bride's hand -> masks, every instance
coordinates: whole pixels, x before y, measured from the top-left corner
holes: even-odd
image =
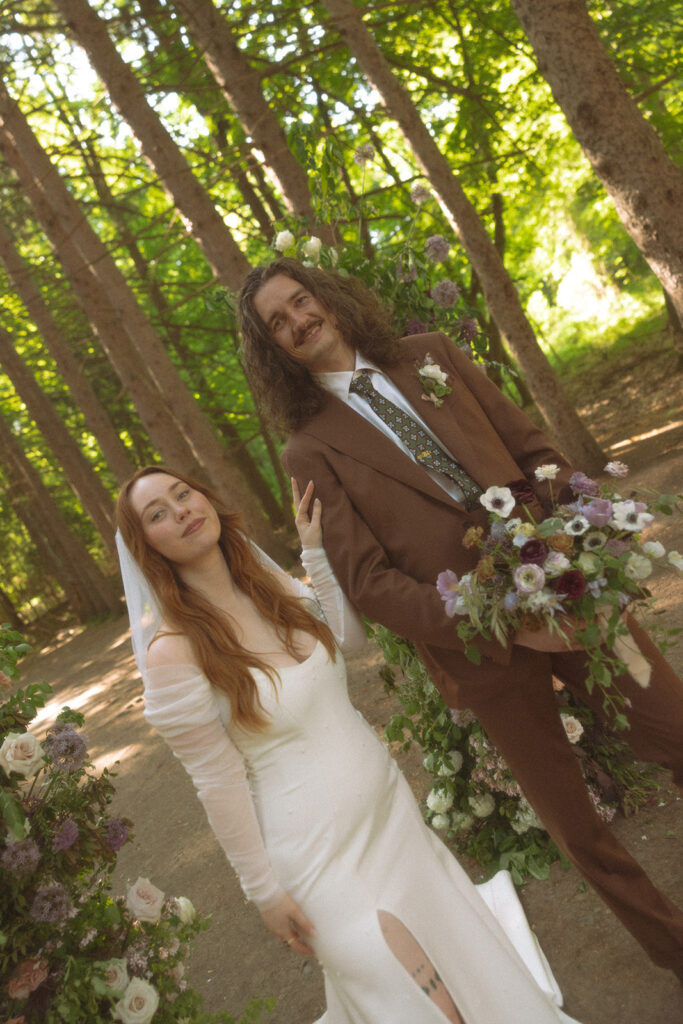
[[[305,940],[305,936],[315,936],[316,932],[314,926],[302,911],[298,904],[286,893],[276,906],[266,911],[261,911],[261,915],[266,927],[291,949],[303,955],[313,955],[314,951]]]
[[[322,547],[321,504],[319,499],[314,500],[312,511],[309,516],[309,509],[315,486],[311,480],[301,498],[297,482],[292,476],[291,481],[295,511],[295,523],[303,549],[317,548]]]

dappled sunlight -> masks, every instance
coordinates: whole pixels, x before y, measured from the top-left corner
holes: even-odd
[[[108,750],[97,756],[91,756],[95,769],[99,773],[106,768],[113,770],[117,761],[120,768],[124,769],[128,763],[145,749],[145,745],[141,742],[135,742],[112,750]]]
[[[71,710],[84,711],[92,697],[104,689],[106,683],[100,682],[89,687],[78,695],[69,697],[62,693],[54,699],[49,701],[43,708],[39,710],[34,719],[34,723],[40,726],[54,721],[64,706],[68,706]]]
[[[683,426],[683,420],[678,420],[641,434],[635,435],[631,437],[615,443],[609,446],[609,451],[616,451],[635,443],[653,438]]]

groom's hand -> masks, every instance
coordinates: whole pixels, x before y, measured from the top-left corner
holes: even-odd
[[[584,622],[574,620],[565,616],[560,621],[561,626],[564,636],[545,627],[538,630],[532,630],[520,627],[515,634],[512,641],[514,645],[523,646],[536,651],[550,653],[582,650],[584,646],[575,639],[575,633],[586,627]]]
[[[315,928],[298,905],[289,895],[285,894],[278,904],[269,910],[261,911],[261,915],[266,927],[291,949],[303,955],[313,955],[314,951],[306,941],[305,936],[313,937],[316,933]]]

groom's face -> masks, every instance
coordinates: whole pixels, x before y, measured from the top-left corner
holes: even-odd
[[[283,274],[276,274],[259,289],[254,298],[254,307],[265,326],[273,342],[298,361],[306,365],[312,373],[319,373],[353,369],[355,362],[355,353],[342,336],[336,324],[335,318],[303,284]]]

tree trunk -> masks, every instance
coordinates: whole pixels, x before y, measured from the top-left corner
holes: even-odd
[[[13,244],[10,235],[0,222],[0,258],[12,283],[40,334],[85,421],[97,440],[107,464],[120,484],[132,474],[134,466],[112,423],[89,382],[85,377],[78,362],[46,304],[25,263]]]
[[[174,0],[174,5],[182,14],[189,32],[199,45],[206,63],[254,146],[260,150],[277,183],[289,211],[300,218],[325,242],[333,244],[334,236],[330,227],[316,223],[306,171],[298,162],[289,148],[285,132],[264,97],[261,86],[261,73],[250,65],[249,59],[238,47],[230,25],[210,0]]]
[[[12,629],[22,631],[24,624],[9,596],[0,585],[0,624],[8,623]]]
[[[527,383],[557,445],[574,464],[586,472],[595,472],[604,465],[605,457],[564,393],[557,377],[537,342],[532,328],[524,313],[513,283],[481,220],[423,122],[409,94],[392,72],[387,62],[362,20],[362,12],[349,0],[322,0],[335,25],[371,83],[380,95],[388,114],[397,121],[418,162],[433,185],[445,214],[461,242],[480,280],[485,300],[521,368]]]
[[[22,184],[48,236],[59,249],[60,258],[70,256],[69,275],[74,285],[89,293],[91,313],[98,312],[98,334],[113,365],[130,394],[156,446],[169,463],[184,471],[188,461],[182,446],[189,447],[196,465],[185,471],[197,473],[197,465],[229,507],[240,511],[256,542],[276,558],[286,550],[273,535],[256,500],[186,386],[105,245],[101,242],[31,131],[20,110],[4,88],[0,86],[0,149]]]
[[[202,249],[216,277],[225,286],[236,292],[250,269],[250,264],[237,245],[207,192],[198,180],[186,159],[149,104],[137,78],[120,56],[108,34],[105,24],[85,0],[54,0],[75,40],[85,51],[93,67],[106,87],[115,105],[134,133],[147,160],[159,176],[161,183],[190,227],[193,236]]]
[[[683,318],[683,171],[672,162],[655,131],[642,115],[621,81],[582,0],[511,0],[511,4],[535,52],[540,72],[546,79],[573,132],[612,200],[622,222],[670,297],[679,315]]]
[[[4,420],[0,417],[0,450],[14,488],[15,501],[13,507],[26,526],[46,563],[54,567],[57,578],[80,621],[84,622],[90,618],[119,610],[120,602],[111,583],[102,573],[82,543],[70,530],[52,496],[29,461]]]
[[[114,538],[114,514],[112,499],[49,400],[39,386],[29,368],[15,350],[10,336],[0,327],[0,364],[7,374],[58,462],[71,488],[84,509],[90,517],[112,556],[117,553]]]

